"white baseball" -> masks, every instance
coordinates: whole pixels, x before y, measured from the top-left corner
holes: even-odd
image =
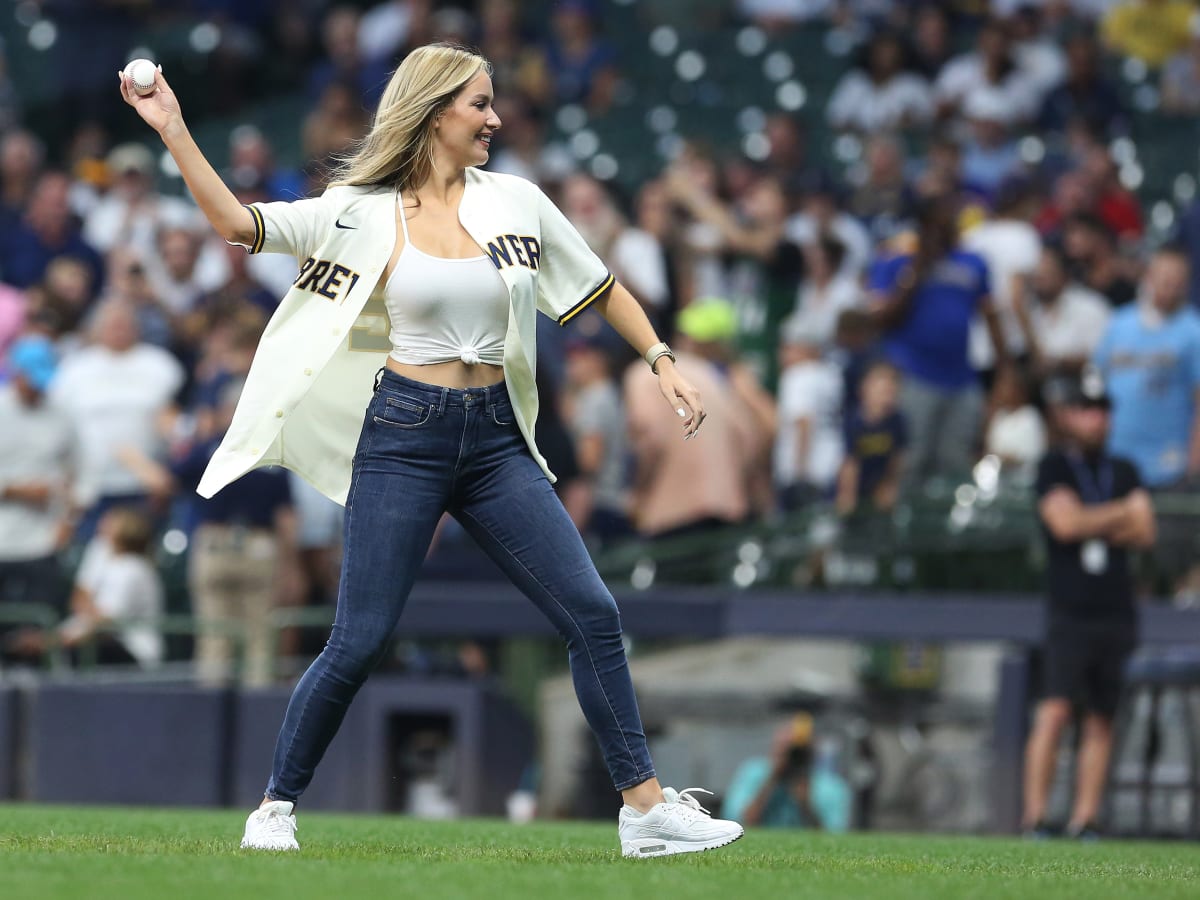
[[[140,96],[151,94],[156,89],[155,78],[157,68],[151,60],[143,58],[138,58],[129,62],[124,69],[124,74],[130,78],[133,89]]]

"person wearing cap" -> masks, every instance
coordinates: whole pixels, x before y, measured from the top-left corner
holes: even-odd
[[[52,343],[43,336],[24,336],[13,343],[2,367],[8,374],[8,382],[0,385],[0,510],[0,603],[40,603],[60,607],[63,600],[57,553],[69,530],[73,437],[70,423],[65,413],[45,402],[47,389],[56,372],[57,360]]]
[[[1053,387],[1063,443],[1040,461],[1037,479],[1038,511],[1047,542],[1047,626],[1042,652],[1042,698],[1037,706],[1025,754],[1023,827],[1028,835],[1039,838],[1051,833],[1045,817],[1061,734],[1076,712],[1082,713],[1074,799],[1065,833],[1082,838],[1099,834],[1098,818],[1112,744],[1112,722],[1119,697],[1124,666],[1137,642],[1137,616],[1129,551],[1152,546],[1157,535],[1153,505],[1133,463],[1106,450],[1112,402],[1100,372],[1090,367],[1079,377]]]

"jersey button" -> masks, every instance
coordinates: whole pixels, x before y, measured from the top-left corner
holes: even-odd
[[[311,368],[305,368],[304,371],[304,375],[309,376],[311,376],[313,371]]]
[[[281,409],[277,409],[274,415],[278,418],[282,418],[285,412]]]

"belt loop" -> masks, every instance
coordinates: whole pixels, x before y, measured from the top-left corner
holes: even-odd
[[[437,408],[439,417],[443,417],[450,389],[447,387],[442,387],[440,394]]]
[[[483,386],[484,398],[484,403],[485,411],[489,414],[494,414],[494,401],[491,394],[489,386]]]
[[[378,392],[385,369],[385,367],[381,367],[375,375],[374,380],[374,385],[373,392]]]

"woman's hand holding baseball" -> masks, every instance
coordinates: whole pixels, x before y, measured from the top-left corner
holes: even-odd
[[[684,439],[688,440],[695,435],[706,416],[699,392],[680,374],[671,359],[663,358],[656,363],[656,372],[659,378],[659,387],[667,401],[679,416],[683,419]]]
[[[131,78],[119,71],[120,89],[123,97],[153,129],[161,135],[172,126],[182,126],[183,122],[178,100],[160,71],[155,71],[156,90],[141,97],[135,92]]]

